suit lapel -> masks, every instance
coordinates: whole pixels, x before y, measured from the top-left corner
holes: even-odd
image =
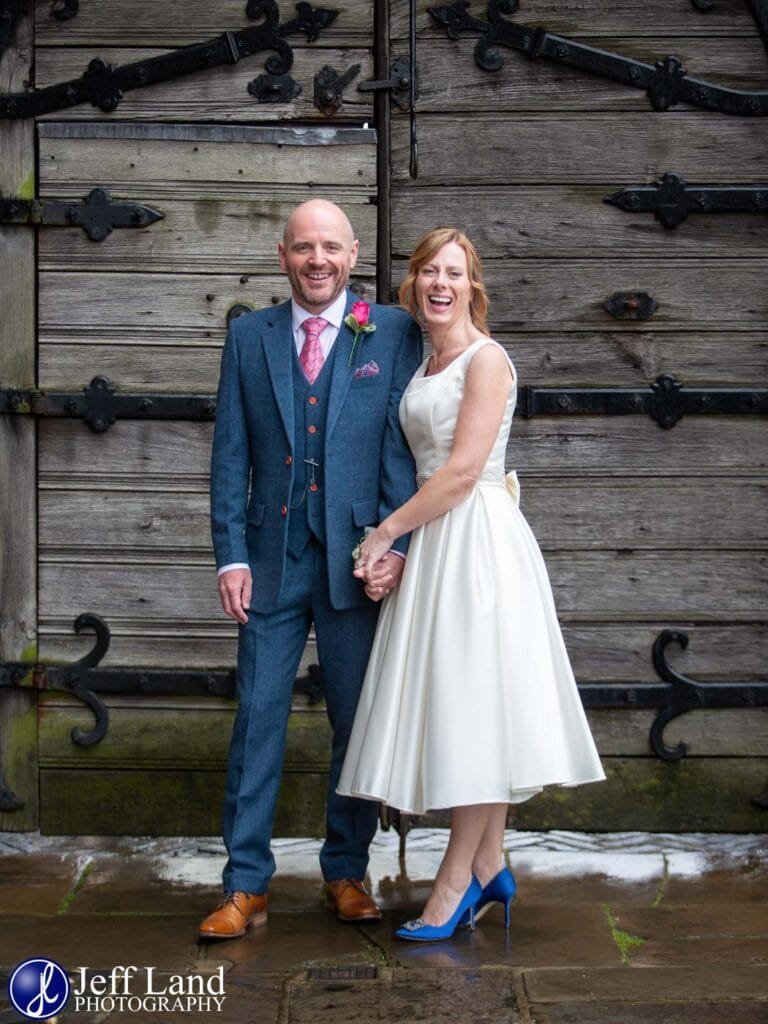
[[[328,418],[326,430],[326,437],[330,436],[345,400],[352,378],[352,370],[349,364],[354,338],[352,331],[342,322],[335,344],[336,351],[333,363],[328,406]],[[347,290],[347,301],[344,314],[345,319],[350,311],[353,302],[358,301],[357,297]]]
[[[294,436],[293,356],[294,345],[291,318],[291,305],[290,301],[276,308],[271,327],[266,330],[263,336],[264,352],[275,396],[289,441],[292,447]]]

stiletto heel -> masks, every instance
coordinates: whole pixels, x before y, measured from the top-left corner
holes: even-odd
[[[474,930],[475,914],[475,905],[480,898],[483,890],[474,875],[456,910],[446,923],[440,926],[427,925],[421,918],[407,922],[400,928],[395,933],[398,938],[410,941],[437,941],[450,938],[462,920],[467,917],[471,929]]]
[[[513,874],[505,866],[482,890],[481,896],[473,908],[472,920],[476,921],[490,908],[491,904],[497,902],[503,904],[504,912],[505,930],[510,928],[510,907],[516,891],[516,884]],[[463,927],[470,925],[470,913],[465,913],[458,925]]]

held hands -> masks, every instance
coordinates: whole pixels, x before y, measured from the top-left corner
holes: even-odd
[[[370,533],[362,544],[353,572],[356,577],[365,581],[365,591],[368,597],[375,601],[380,600],[398,584],[404,565],[404,559],[391,552],[391,537],[390,539],[380,527]]]
[[[252,579],[250,571],[246,569],[233,569],[221,574],[218,579],[218,589],[222,607],[227,616],[242,624],[247,623],[247,613],[250,603],[252,591]]]

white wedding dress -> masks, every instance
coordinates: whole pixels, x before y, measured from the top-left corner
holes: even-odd
[[[428,809],[489,802],[521,803],[549,784],[573,785],[604,779],[561,635],[546,570],[538,545],[518,506],[516,474],[505,475],[505,453],[516,400],[513,386],[494,447],[475,488],[458,506],[413,531],[401,583],[384,601],[338,790],[340,794],[379,800],[408,813],[422,814]],[[425,377],[426,360],[409,384],[400,404],[400,420],[417,464],[418,482],[422,483],[449,459],[468,363],[483,344],[497,344],[480,338],[440,373]]]

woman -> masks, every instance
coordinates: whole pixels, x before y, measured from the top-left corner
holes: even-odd
[[[420,918],[397,931],[398,937],[428,941],[446,937],[494,901],[504,903],[506,926],[515,882],[503,863],[502,845],[508,804],[523,802],[549,784],[575,785],[604,778],[560,633],[546,570],[537,544],[517,505],[516,474],[505,477],[504,459],[516,398],[516,372],[501,346],[488,337],[487,302],[479,256],[467,236],[447,226],[427,233],[415,247],[399,300],[426,325],[432,352],[404,391],[399,417],[417,463],[419,491],[389,516],[363,542],[354,569],[373,597],[387,587],[377,562],[399,536],[414,531],[400,585],[384,603],[338,791],[343,794],[378,800],[418,815],[431,808],[452,807],[451,836],[433,888]]]

